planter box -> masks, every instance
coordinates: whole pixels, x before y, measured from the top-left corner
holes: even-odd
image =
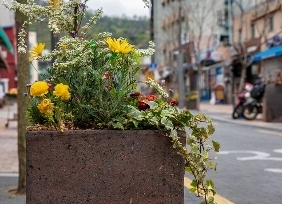
[[[196,109],[197,108],[196,104],[197,106],[197,101],[185,101],[185,105],[187,109]]]
[[[282,122],[282,99],[281,101],[282,95],[282,85],[270,84],[269,83],[266,87],[265,91],[263,107],[263,121],[268,122]]]
[[[172,204],[184,204],[184,160],[171,146],[169,139],[163,135],[164,132],[148,130],[127,131],[113,130],[74,130],[72,131],[66,131],[62,133],[57,131],[27,131],[26,139],[27,151],[27,190],[26,199],[28,204],[45,203],[67,203],[124,204],[128,203],[141,204],[155,204],[159,203]],[[181,132],[181,141],[185,143],[185,133]]]

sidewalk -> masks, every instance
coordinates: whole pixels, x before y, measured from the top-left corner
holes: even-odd
[[[15,118],[14,117],[14,114],[17,113],[17,104],[15,103],[12,105],[6,105],[2,108],[0,110],[0,162],[1,160],[0,167],[0,173],[7,172],[11,173],[18,172],[18,164],[17,143],[17,121],[11,119]],[[8,127],[6,127],[7,122],[8,123]],[[9,121],[7,120],[10,119]]]
[[[14,118],[14,113],[17,113],[17,103],[9,106],[7,105],[0,109],[0,204],[26,204],[26,195],[15,195],[8,190],[17,189],[18,179],[18,164],[17,141],[17,121],[13,120]],[[8,127],[6,127],[7,121],[8,123]],[[9,122],[8,119],[12,119]]]
[[[272,122],[263,122],[262,120],[262,116],[260,113],[255,120],[246,120],[243,118],[234,119],[232,118],[233,106],[230,104],[216,104],[214,105],[207,102],[204,102],[200,104],[200,111],[193,110],[190,112],[195,113],[203,113],[214,121],[220,121],[224,122],[235,123],[243,125],[258,127],[264,129],[272,130],[282,132],[282,122],[276,122],[278,123]]]

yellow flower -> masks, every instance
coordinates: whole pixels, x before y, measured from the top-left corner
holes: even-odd
[[[29,57],[29,61],[32,61],[33,59],[37,59],[44,49],[45,45],[44,43],[40,43],[36,45],[28,52],[32,55]]]
[[[57,97],[62,99],[63,100],[69,100],[71,95],[70,94],[68,90],[69,86],[67,85],[65,85],[61,83],[59,84],[57,84],[54,88],[53,94]]]
[[[108,45],[110,50],[114,52],[120,52],[124,54],[126,54],[130,52],[134,49],[134,46],[128,43],[126,39],[122,40],[121,38],[117,39],[113,38],[108,38],[104,41],[106,41]]]
[[[30,88],[30,95],[33,96],[43,96],[48,93],[49,86],[48,86],[47,82],[43,81],[38,81],[34,83],[33,83],[31,87]]]
[[[40,112],[44,114],[52,114],[54,106],[54,105],[51,101],[50,99],[43,99],[39,105],[37,106]]]
[[[61,47],[62,50],[66,50],[67,46],[64,44],[62,44]]]

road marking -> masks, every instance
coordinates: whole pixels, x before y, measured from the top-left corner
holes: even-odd
[[[20,175],[17,173],[6,173],[2,172],[2,174],[0,171],[0,177],[17,177]]]
[[[232,202],[225,198],[221,196],[217,193],[214,197],[216,203],[219,204],[236,204]],[[184,187],[186,187],[188,189],[192,186],[189,184],[193,181],[191,180],[186,177],[184,177]]]
[[[280,136],[282,136],[282,133],[280,132],[273,131],[261,129],[259,129],[256,131],[263,133],[275,135]]]
[[[270,157],[272,156],[268,153],[257,151],[247,151],[249,150],[243,151],[239,150],[237,151],[221,151],[217,153],[220,154],[228,154],[233,153],[231,154],[235,153],[235,154],[239,153],[243,153],[254,154],[253,156],[245,157],[238,157],[235,159],[243,161],[252,160],[267,160],[278,161],[282,161],[282,158],[280,157]]]
[[[252,160],[265,160],[278,161],[282,161],[282,158],[280,157],[270,157],[272,156],[268,153],[257,151],[222,151],[217,154],[222,154],[239,153],[245,153],[254,154],[254,156],[246,157],[238,157],[235,159],[243,161]],[[264,171],[266,171],[276,173],[282,173],[282,169],[276,168],[265,168]],[[273,152],[280,153],[282,153],[282,149],[274,149]]]
[[[282,153],[282,149],[274,149],[273,152],[280,153]]]
[[[276,173],[282,173],[282,169],[274,168],[267,168],[263,170]]]

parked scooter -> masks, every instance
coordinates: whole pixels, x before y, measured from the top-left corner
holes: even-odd
[[[236,119],[240,117],[241,115],[242,117],[243,109],[243,104],[248,100],[246,99],[250,98],[250,91],[252,90],[253,86],[251,83],[246,83],[244,87],[244,91],[238,95],[238,101],[233,111],[232,115],[233,119]]]
[[[257,115],[262,112],[263,107],[262,102],[263,97],[265,92],[266,83],[261,81],[260,81],[256,83],[255,83],[253,88],[250,92],[250,96],[251,96],[250,100],[247,100],[243,105],[243,109],[242,113],[244,118],[247,120],[252,120],[256,119]]]

